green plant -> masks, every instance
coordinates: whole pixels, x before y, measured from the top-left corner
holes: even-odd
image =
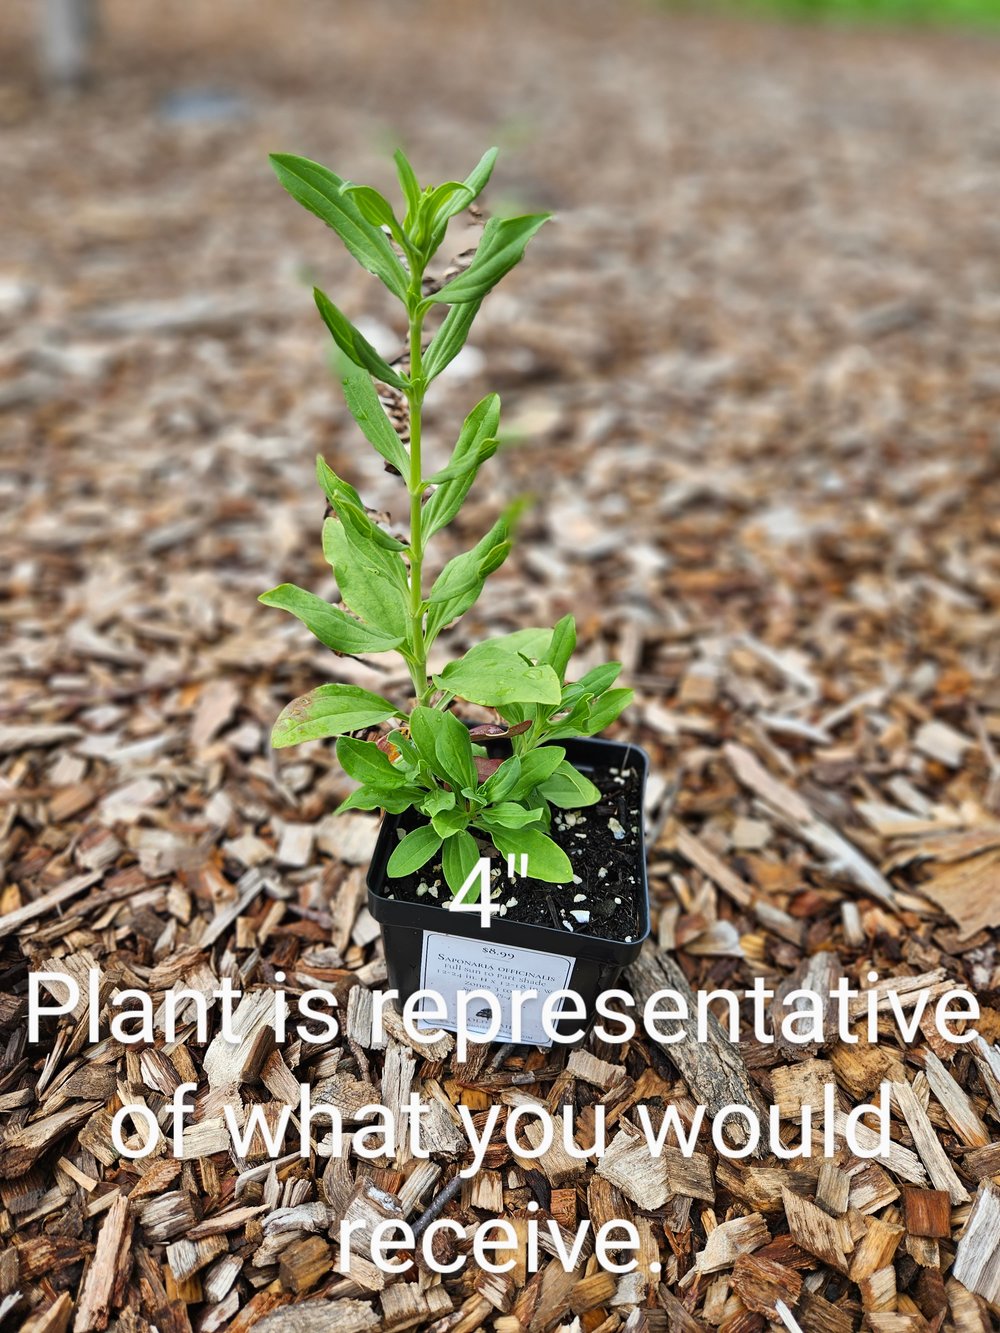
[[[346,610],[286,583],[259,599],[295,614],[323,643],[339,654],[398,653],[408,666],[415,703],[410,711],[354,685],[326,683],[285,707],[274,726],[274,746],[336,736],[339,763],[360,785],[340,808],[416,810],[425,820],[403,838],[389,859],[389,875],[409,875],[440,852],[451,892],[458,893],[481,855],[475,834],[504,854],[528,855],[532,878],[561,884],[573,878],[569,858],[548,835],[552,806],[580,807],[598,800],[597,788],[566,761],[559,739],[593,735],[614,720],[631,699],[631,690],[613,688],[620,666],[611,662],[568,684],[565,677],[577,635],[570,615],[551,629],[527,629],[484,641],[431,676],[427,669],[428,652],[439,634],[471,608],[510,550],[519,506],[510,506],[472,549],[449,560],[428,589],[423,585],[427,542],[456,518],[481,466],[497,449],[500,404],[496,393],[487,396],[467,415],[446,467],[425,468],[421,415],[427,388],[461,350],[484,296],[516,265],[548,214],[489,220],[469,266],[441,287],[425,280],[426,269],[444,241],[449,221],[479,197],[492,172],[497,150],[491,149],[465,181],[422,188],[402,151],[395,158],[405,209],[402,220],[379,191],[347,182],[317,163],[286,155],[271,156],[279,180],[292,196],[331,227],[358,262],[379,278],[406,310],[409,358],[406,372],[390,365],[322,291],[314,290],[316,305],[341,354],[345,401],[365,437],[406,485],[409,497],[409,541],[401,541],[374,520],[355,489],[319,458],[317,474],[333,512],[323,526],[323,546]],[[401,394],[408,409],[408,446],[386,416],[375,383]],[[456,700],[491,707],[502,721],[469,730],[449,709]],[[512,754],[503,760],[488,757],[483,739],[508,738]],[[441,307],[448,311],[425,347],[425,320]],[[348,734],[385,725],[391,728],[375,742]]]

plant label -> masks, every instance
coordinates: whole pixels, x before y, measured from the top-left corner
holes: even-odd
[[[424,1029],[441,1028],[453,1032],[466,1031],[474,1038],[551,1047],[552,1040],[543,1023],[543,1007],[551,992],[567,989],[575,960],[569,956],[428,931],[423,936],[420,987],[442,1000],[439,1009],[430,1003],[425,1010],[417,1009],[419,1024]]]

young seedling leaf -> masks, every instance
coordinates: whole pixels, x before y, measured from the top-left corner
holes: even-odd
[[[403,641],[402,636],[394,635],[364,624],[315,595],[294,585],[285,583],[259,597],[261,604],[282,608],[295,616],[326,646],[339,653],[356,654],[385,652],[398,647]]]
[[[387,874],[393,878],[399,878],[415,872],[428,862],[442,844],[442,836],[429,825],[424,825],[406,835],[398,844],[389,858],[387,865]]]
[[[401,390],[407,388],[407,381],[392,368],[360,332],[319,288],[314,288],[314,299],[321,316],[337,345],[352,362],[382,382]]]
[[[308,741],[335,736],[374,726],[399,713],[398,709],[386,699],[353,685],[331,683],[322,685],[293,701],[281,711],[272,731],[271,742],[276,749]]]
[[[362,215],[356,203],[344,189],[345,182],[329,169],[307,159],[286,154],[271,154],[270,160],[281,184],[296,200],[337,232],[347,249],[364,267],[377,276],[401,300],[405,300],[408,283],[406,272],[384,234]]]
[[[357,490],[348,482],[338,476],[321,455],[317,455],[316,464],[317,479],[332,507],[338,511],[343,505],[351,505],[363,510],[363,505]]]
[[[519,262],[530,239],[552,215],[548,213],[505,219],[492,218],[487,222],[476,254],[468,269],[427,299],[437,303],[457,304],[467,301],[480,301]]]
[[[584,735],[592,696],[585,693],[571,708],[553,721],[548,720],[544,729],[547,740],[567,739]],[[555,709],[553,713],[559,714],[561,709]]]

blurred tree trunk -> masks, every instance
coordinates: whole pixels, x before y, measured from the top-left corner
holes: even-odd
[[[41,73],[48,89],[77,89],[83,84],[89,71],[89,53],[96,26],[96,11],[95,0],[38,0],[40,19],[40,41]]]

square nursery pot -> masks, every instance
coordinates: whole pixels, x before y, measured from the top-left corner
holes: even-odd
[[[537,989],[540,1000],[522,1005],[522,1042],[545,1047],[552,1044],[540,1022],[543,999],[554,990],[569,989],[579,994],[586,1008],[586,1019],[570,1015],[553,1024],[562,1034],[588,1027],[595,1017],[594,1004],[599,993],[614,987],[625,967],[636,957],[650,930],[643,820],[643,800],[649,765],[647,753],[637,746],[607,740],[579,739],[559,742],[565,749],[567,760],[596,782],[603,775],[633,771],[636,784],[629,802],[639,815],[630,827],[628,855],[634,884],[627,887],[635,902],[635,925],[628,940],[575,931],[556,924],[529,924],[492,915],[486,928],[477,912],[453,911],[424,897],[415,902],[387,896],[401,882],[387,878],[386,864],[408,815],[385,815],[367,876],[369,912],[381,925],[389,986],[398,992],[400,1005],[417,990],[434,990],[442,996],[448,1009],[448,1019],[429,1021],[426,1026],[456,1031],[456,990],[486,989],[499,998],[503,1017],[495,1041],[510,1041],[511,991]],[[488,1004],[479,1015],[474,1010],[469,1029],[484,1031],[490,1016]],[[614,872],[616,879],[600,881],[614,894],[618,879],[624,887],[628,878],[619,862]],[[451,901],[447,886],[441,886],[440,902]],[[525,886],[524,893],[538,892],[534,886]]]

